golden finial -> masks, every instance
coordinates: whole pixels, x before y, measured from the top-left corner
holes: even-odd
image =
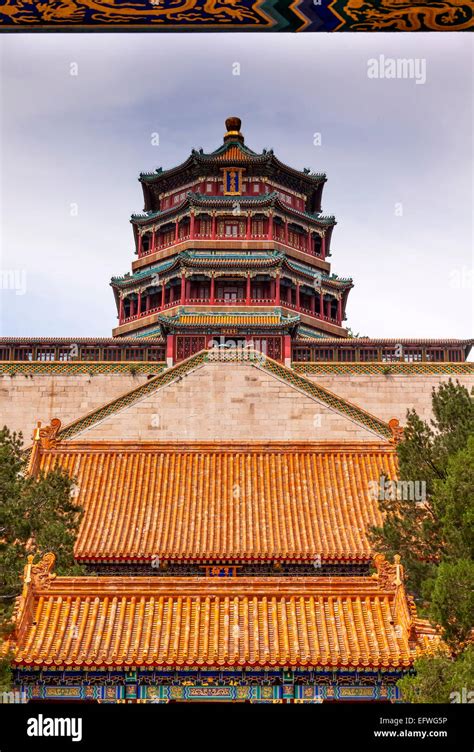
[[[231,140],[237,140],[244,144],[244,137],[240,131],[241,125],[241,119],[235,116],[232,116],[227,118],[225,122],[226,128],[226,132],[224,136],[224,142]]]

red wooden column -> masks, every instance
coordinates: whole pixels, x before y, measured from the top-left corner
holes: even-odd
[[[251,237],[251,214],[249,213],[247,217],[246,232],[246,239],[250,239]]]
[[[342,322],[342,297],[338,299],[337,308],[337,320],[339,324]]]
[[[156,230],[157,229],[153,228],[152,233],[152,252],[154,252],[156,247]]]
[[[137,315],[140,316],[141,314],[141,290],[138,294],[137,311]]]
[[[320,297],[320,318],[322,319],[324,316],[324,294],[321,290]]]
[[[308,230],[306,240],[306,249],[308,254],[312,254],[312,239],[311,230]]]
[[[190,218],[190,238],[193,239],[194,239],[195,235],[195,217],[194,213],[191,213]]]
[[[150,298],[151,298],[150,294],[147,294],[145,301],[145,312],[148,313],[150,309]]]
[[[246,305],[248,306],[250,305],[251,295],[251,279],[250,274],[247,275],[246,288]]]
[[[124,304],[122,296],[120,296],[119,305],[119,323],[123,323],[122,322],[124,318]]]
[[[185,296],[186,280],[184,272],[183,271],[181,278],[180,302],[183,305],[185,301]]]
[[[326,316],[329,318],[331,318],[331,300],[330,298],[327,302],[326,300]]]
[[[278,307],[280,304],[280,274],[277,274],[275,282],[275,303]]]
[[[273,239],[273,216],[274,215],[270,214],[268,220],[268,239],[271,240]]]
[[[215,279],[213,275],[211,276],[210,285],[210,304],[214,304],[215,300]]]
[[[283,346],[284,364],[289,367],[291,366],[291,335],[284,335],[283,340]]]
[[[178,219],[176,219],[175,224],[175,242],[178,242],[179,238],[179,223]]]
[[[289,221],[285,220],[284,227],[284,241],[287,246],[289,243],[289,239],[288,222]]]
[[[140,233],[138,236],[138,256],[141,256],[142,254],[142,236]]]
[[[310,298],[310,307],[311,313],[314,317],[315,313],[315,309],[316,299],[315,294],[312,294]]]
[[[299,281],[296,285],[296,306],[297,310],[300,310],[300,285]]]
[[[167,337],[166,358],[168,367],[173,366],[174,348],[174,335],[168,333]]]
[[[324,234],[321,239],[321,254],[323,261],[326,257],[326,237]]]
[[[161,308],[163,309],[165,306],[165,297],[166,287],[164,282],[162,282],[161,301]]]
[[[132,317],[135,313],[135,306],[134,301],[131,297],[130,299],[130,311],[129,316]]]
[[[216,237],[216,215],[214,214],[212,215],[211,228],[211,239],[215,239]]]

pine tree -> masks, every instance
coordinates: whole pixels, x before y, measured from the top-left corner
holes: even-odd
[[[422,657],[414,663],[414,672],[397,682],[403,697],[407,702],[449,702],[474,688],[474,648],[471,643],[474,615],[474,595],[472,585],[474,578],[474,400],[462,385],[450,381],[433,390],[433,420],[429,423],[422,420],[414,410],[409,411],[403,438],[397,448],[401,480],[424,481],[426,485],[426,497],[420,504],[409,498],[381,499],[380,507],[385,516],[383,525],[372,530],[372,542],[375,548],[391,556],[399,552],[405,565],[407,576],[407,587],[413,591],[421,609],[442,629],[442,635],[451,653],[442,652],[433,657]]]
[[[426,494],[421,502],[400,494],[380,500],[380,508],[384,516],[383,525],[372,529],[371,539],[373,547],[391,557],[399,553],[406,568],[408,587],[420,602],[425,600],[441,562],[472,556],[473,531],[472,527],[474,486],[473,454],[474,450],[474,401],[465,387],[450,381],[440,385],[433,393],[433,420],[429,423],[422,420],[414,410],[408,411],[403,439],[397,447],[400,481],[425,482]]]
[[[1,637],[5,637],[12,629],[11,621],[15,600],[21,591],[23,570],[29,553],[38,557],[51,550],[56,556],[56,570],[58,574],[79,574],[81,570],[74,560],[73,548],[82,512],[72,498],[73,479],[60,469],[55,469],[46,474],[41,473],[36,477],[27,476],[27,456],[23,448],[22,436],[11,432],[5,426],[0,432],[0,623]],[[1,681],[5,686],[8,673],[8,656],[0,664]]]

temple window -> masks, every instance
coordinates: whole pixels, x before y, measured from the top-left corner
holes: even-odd
[[[444,360],[444,351],[439,349],[429,349],[426,353],[426,360],[428,361],[435,362],[439,362]]]
[[[65,362],[70,360],[71,358],[71,348],[67,347],[59,347],[57,351],[57,359],[60,361]]]
[[[125,360],[132,360],[139,361],[144,360],[144,350],[140,348],[125,348]]]
[[[360,361],[365,362],[370,362],[378,360],[378,351],[375,349],[360,349]]]
[[[404,360],[407,362],[421,362],[423,358],[423,354],[422,349],[410,349],[405,351]]]
[[[81,359],[88,361],[96,361],[100,360],[100,349],[95,347],[81,347]]]
[[[226,223],[225,226],[225,236],[228,237],[237,237],[239,233],[238,232],[239,227],[237,223]]]
[[[207,219],[201,219],[200,222],[199,229],[199,233],[202,235],[210,235],[211,231],[211,222]]]
[[[103,361],[117,361],[121,360],[121,352],[120,348],[116,347],[105,347],[103,351]]]
[[[146,354],[147,352],[147,358],[145,358],[149,361],[160,361],[164,359],[164,352],[162,347],[152,347],[147,349]]]
[[[19,361],[33,361],[33,352],[32,348],[25,348],[15,348],[14,353],[14,360]]]
[[[242,286],[226,284],[226,285],[218,285],[218,298],[225,301],[242,300],[244,299],[244,290]]]
[[[401,359],[395,354],[395,350],[391,349],[382,349],[382,354],[381,358],[383,362],[389,362],[398,361]]]
[[[42,347],[37,347],[37,353],[36,360],[41,361],[55,361],[55,352],[54,348]]]

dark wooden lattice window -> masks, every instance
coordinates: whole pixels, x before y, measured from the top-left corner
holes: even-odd
[[[296,362],[309,362],[311,359],[311,350],[308,348],[302,348],[298,347],[293,349],[292,360]]]
[[[181,360],[185,359],[205,348],[206,343],[205,336],[177,336],[176,341],[176,359]]]
[[[106,347],[103,351],[103,359],[106,361],[121,361],[121,352],[120,348],[116,347]]]
[[[165,352],[164,347],[152,347],[147,349],[147,360],[150,361],[156,362],[165,360]]]
[[[432,362],[440,362],[444,360],[444,350],[440,349],[429,349],[426,353],[426,360]]]
[[[19,361],[33,361],[33,349],[30,347],[21,347],[19,348],[15,348],[14,353],[14,360]]]
[[[37,350],[36,360],[41,361],[55,361],[55,347],[38,347]]]
[[[378,353],[377,349],[360,349],[360,362],[370,362],[378,360]]]
[[[98,361],[100,358],[100,348],[96,347],[81,347],[81,360],[88,361]]]
[[[144,350],[140,348],[126,348],[125,353],[125,359],[132,361],[139,361],[144,360]]]
[[[407,362],[421,362],[423,358],[423,353],[421,349],[406,349],[404,355],[404,360]]]
[[[355,361],[355,350],[351,349],[341,349],[339,352],[339,360],[342,362],[351,362]]]

